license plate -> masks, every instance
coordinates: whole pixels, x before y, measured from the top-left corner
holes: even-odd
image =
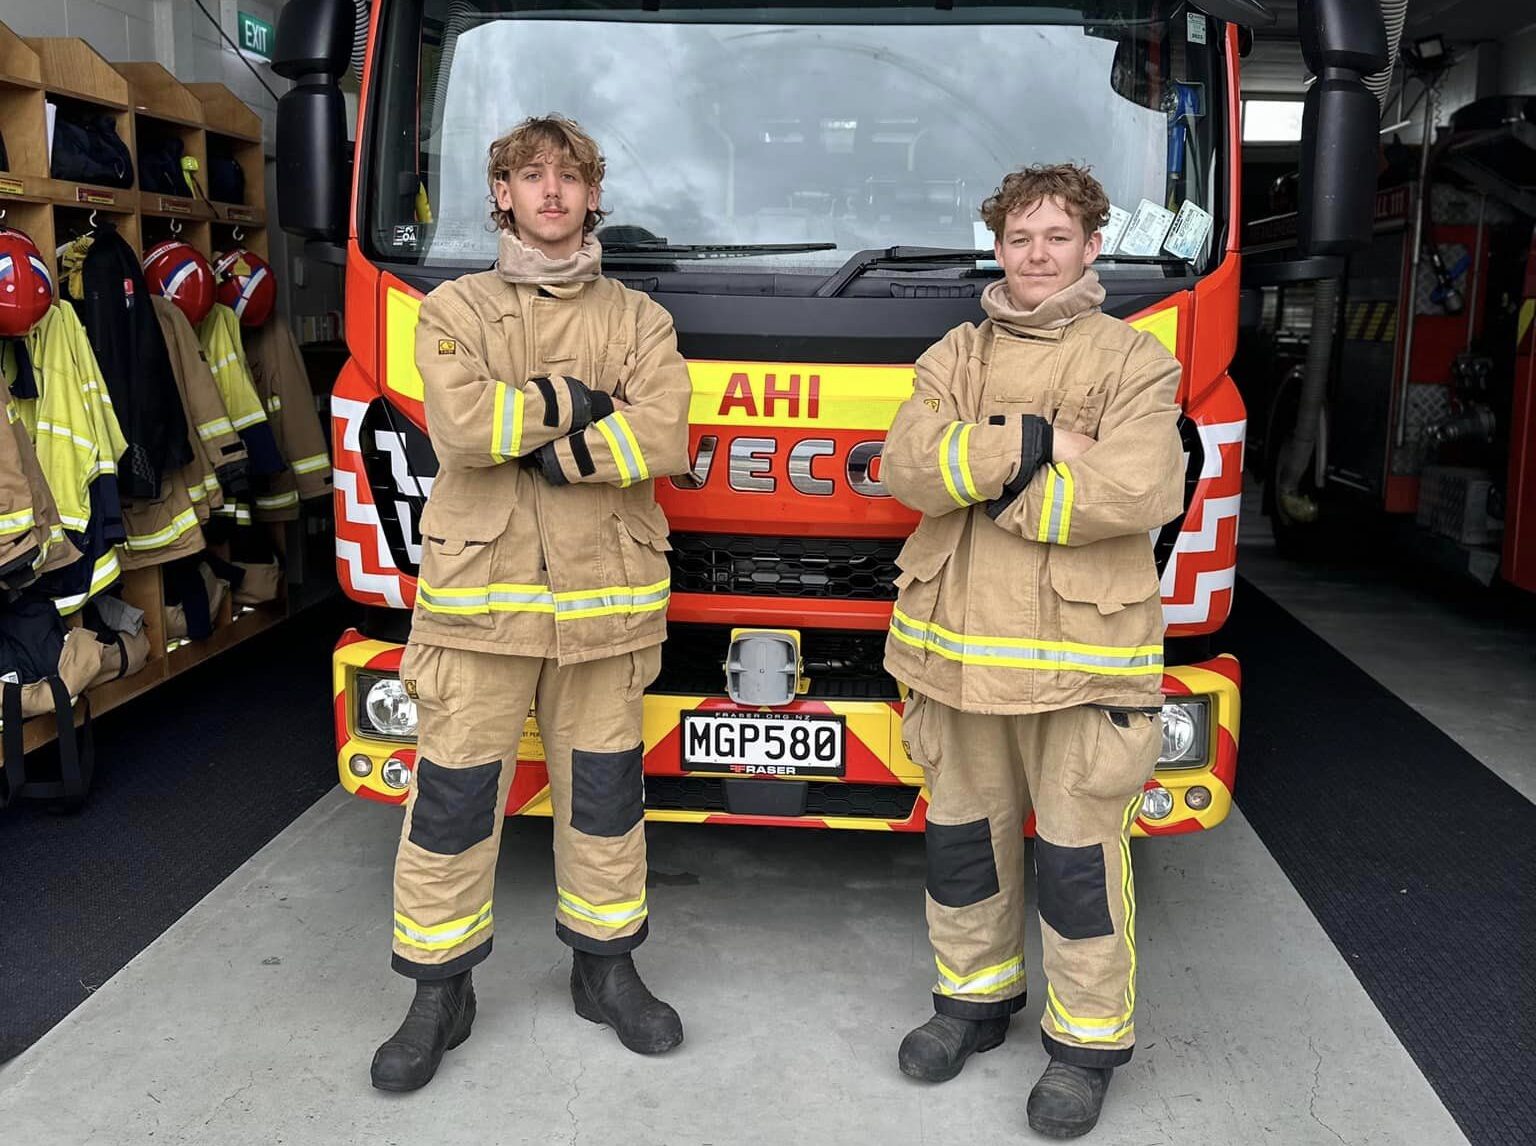
[[[839,777],[844,774],[845,721],[841,716],[818,714],[726,712],[694,712],[683,714],[682,770],[686,772],[709,772],[744,776]]]

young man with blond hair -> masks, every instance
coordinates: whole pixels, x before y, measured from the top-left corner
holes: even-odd
[[[982,208],[1004,276],[983,292],[984,323],[957,326],[918,360],[914,395],[900,409],[888,436],[881,466],[890,493],[923,516],[899,557],[898,595],[887,643],[886,670],[909,687],[901,736],[928,785],[927,916],[937,967],[933,1017],[907,1035],[898,1054],[903,1073],[935,1083],[958,1075],[968,1055],[998,1047],[1025,1001],[1023,824],[1035,813],[1035,864],[1046,983],[1041,1034],[1051,1062],[1027,1100],[1028,1124],[1050,1137],[1077,1137],[1095,1126],[1113,1068],[1132,1057],[1135,994],[1135,902],[1128,841],[1143,789],[1160,753],[1163,618],[1150,533],[1181,512],[1184,467],[1177,425],[1179,363],[1153,338],[1100,311],[1105,294],[1093,269],[1109,204],[1101,186],[1084,168],[1058,164],[1011,172]]]
[[[395,866],[393,967],[417,983],[406,1021],[373,1057],[372,1082],[380,1090],[414,1090],[431,1080],[445,1051],[468,1039],[476,1011],[470,970],[492,950],[494,877],[505,808],[526,715],[535,702],[554,815],[557,936],[574,950],[570,987],[577,1015],[612,1027],[625,1047],[646,1055],[672,1049],[684,1038],[679,1016],[641,983],[630,954],[648,935],[641,722],[642,693],[659,671],[669,587],[666,520],[653,495],[653,479],[685,471],[690,384],[669,314],[649,298],[601,275],[601,246],[591,234],[600,221],[604,161],[595,142],[571,119],[530,118],[490,145],[487,175],[500,244],[496,267],[440,285],[421,304],[415,347],[430,437],[441,466],[420,521],[423,548],[411,634],[399,672],[418,709],[418,752]]]

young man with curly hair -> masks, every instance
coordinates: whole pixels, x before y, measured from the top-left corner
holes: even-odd
[[[1051,1137],[1077,1137],[1095,1126],[1112,1071],[1132,1057],[1135,998],[1135,902],[1128,839],[1160,749],[1163,619],[1151,535],[1181,509],[1184,469],[1177,419],[1178,362],[1152,337],[1099,310],[1106,294],[1092,268],[1110,206],[1101,185],[1082,167],[1055,164],[1011,172],[982,208],[1004,276],[982,294],[986,321],[954,328],[918,360],[914,393],[895,417],[883,454],[883,478],[892,495],[923,516],[899,557],[898,595],[887,643],[886,669],[909,687],[902,738],[927,783],[927,919],[937,967],[933,1017],[907,1035],[898,1052],[902,1072],[934,1083],[957,1076],[969,1054],[1000,1046],[1025,999],[1023,827],[1032,810],[1045,977],[1042,1037],[1051,1062],[1027,1100],[1030,1127]]]
[[[399,673],[418,710],[418,750],[394,872],[393,967],[417,984],[405,1023],[374,1055],[371,1080],[380,1090],[414,1090],[431,1080],[445,1051],[468,1039],[476,1011],[470,970],[492,950],[494,877],[503,819],[526,717],[535,701],[554,820],[556,935],[574,951],[570,987],[577,1015],[610,1026],[627,1048],[646,1055],[672,1049],[684,1038],[678,1014],[642,984],[630,955],[648,932],[642,767],[641,694],[659,671],[669,589],[667,522],[653,495],[653,479],[685,471],[690,384],[670,317],[659,304],[601,275],[601,246],[591,234],[601,220],[602,157],[595,142],[572,120],[551,116],[526,120],[490,146],[487,174],[500,247],[496,267],[440,285],[421,304],[415,347],[430,437],[441,466],[421,519],[422,555],[411,633]]]

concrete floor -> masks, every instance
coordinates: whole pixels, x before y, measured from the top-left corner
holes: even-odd
[[[1046,1062],[1037,1034],[1038,1000],[1017,1018],[1012,1039],[939,1088],[910,1082],[895,1069],[895,1049],[904,1030],[926,1016],[933,968],[923,932],[921,837],[652,825],[653,935],[638,956],[652,986],[682,1010],[688,1041],[670,1056],[643,1060],[570,1012],[566,952],[551,933],[552,870],[548,821],[510,821],[501,860],[496,951],[476,977],[481,1012],[472,1040],[450,1055],[429,1091],[386,1097],[368,1087],[367,1061],[404,1012],[409,987],[387,970],[390,871],[398,813],[337,792],[324,798],[28,1051],[0,1071],[0,1121],[6,1141],[36,1146],[95,1143],[447,1143],[808,1144],[1025,1142],[1024,1095]],[[1141,965],[1137,1059],[1117,1074],[1095,1141],[1103,1146],[1452,1144],[1466,1141],[1239,812],[1218,833],[1137,844]]]

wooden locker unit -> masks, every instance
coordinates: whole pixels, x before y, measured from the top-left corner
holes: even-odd
[[[72,38],[22,38],[0,23],[0,123],[10,167],[0,171],[0,222],[29,233],[56,279],[56,247],[86,227],[93,209],[111,216],[125,240],[139,252],[174,234],[207,255],[238,242],[265,257],[267,252],[261,118],[223,84],[183,84],[156,62],[109,64],[83,40]],[[237,612],[227,594],[210,637],[167,648],[162,567],[125,571],[119,584],[122,598],[144,611],[150,642],[149,661],[138,674],[89,689],[93,714],[103,713],[284,619],[288,614],[286,589],[276,601]],[[111,116],[135,163],[134,182],[131,188],[107,188],[50,178],[45,99],[86,106]],[[174,134],[196,161],[202,193],[175,197],[142,190],[138,184],[138,140],[150,133]],[[207,167],[210,145],[234,156],[245,174],[245,202],[236,205],[208,201]],[[53,715],[29,718],[23,733],[27,752],[53,740],[57,734]]]

